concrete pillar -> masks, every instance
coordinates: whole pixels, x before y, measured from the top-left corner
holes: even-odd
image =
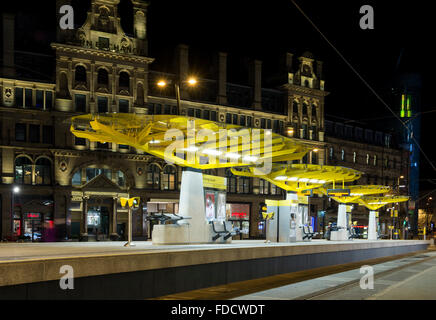
[[[14,49],[15,21],[15,15],[6,13],[3,13],[3,77],[10,78],[15,78],[15,64],[14,55],[15,47]]]
[[[262,109],[261,102],[261,72],[262,62],[258,60],[254,60],[251,65],[249,71],[249,80],[250,84],[253,88],[253,106],[255,110],[260,110]]]
[[[187,45],[181,44],[177,46],[176,51],[176,72],[180,82],[180,95],[181,99],[188,99],[189,95],[187,91],[187,86],[185,82],[183,82],[187,80],[189,69],[189,48]]]
[[[227,79],[227,53],[221,52],[219,52],[218,57],[218,95],[217,100],[218,104],[225,105],[227,104],[226,83]]]
[[[377,240],[377,226],[376,219],[377,211],[370,211],[369,215],[368,230],[368,240]]]
[[[88,202],[89,196],[85,196],[83,197],[82,208],[81,223],[80,227],[81,229],[80,240],[82,241],[86,241],[88,240],[87,225],[87,220]]]
[[[347,211],[346,209],[347,205],[345,204],[340,204],[338,205],[338,209],[337,224],[338,228],[347,228]]]
[[[112,209],[112,213],[110,219],[110,227],[109,225],[110,231],[110,239],[113,240],[117,240],[119,236],[117,233],[117,205],[118,197],[113,197],[113,201],[112,205],[113,205]]]

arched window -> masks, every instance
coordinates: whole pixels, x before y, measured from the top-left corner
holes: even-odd
[[[35,170],[35,183],[41,185],[50,185],[52,181],[51,176],[51,162],[49,159],[45,158],[41,158],[36,161]]]
[[[59,97],[64,98],[69,97],[68,81],[67,76],[63,71],[60,75],[59,82]]]
[[[316,118],[317,115],[316,110],[317,112],[316,108],[316,105],[314,104],[312,104],[312,117],[315,118]]]
[[[158,165],[156,164],[151,164],[148,166],[147,177],[147,184],[148,188],[156,190],[159,190],[160,188],[160,171],[161,171]]]
[[[230,169],[226,169],[227,185],[227,192],[232,193],[236,193],[237,191],[237,180],[236,176],[234,176]]]
[[[130,86],[130,81],[129,74],[126,72],[121,72],[119,75],[119,87],[122,88],[127,88],[127,90]]]
[[[15,183],[22,184],[32,184],[32,162],[29,158],[22,156],[18,157],[15,161]]]
[[[298,103],[297,101],[293,101],[293,113],[298,114]]]
[[[307,87],[309,87],[309,81],[307,80],[304,81],[304,86]]]
[[[82,82],[86,83],[87,81],[86,69],[83,66],[79,65],[75,67],[75,81],[78,82]]]
[[[101,67],[98,71],[97,79],[97,83],[100,85],[103,85],[108,86],[109,81],[108,78],[108,73],[106,69],[102,68]]]
[[[303,115],[307,115],[308,111],[308,104],[305,102],[304,102],[302,107],[302,111]]]
[[[165,190],[176,190],[176,186],[177,178],[176,180],[177,175],[176,174],[177,172],[175,167],[170,165],[166,165],[163,171],[162,178],[162,189]]]
[[[83,170],[79,169],[73,174],[72,181],[73,182],[71,182],[73,186],[77,186],[82,184],[81,177],[82,179],[82,171]]]
[[[112,173],[111,169],[97,168],[89,167],[87,168],[86,169],[86,182],[87,182],[93,179],[101,174],[105,175],[110,181],[112,177]]]

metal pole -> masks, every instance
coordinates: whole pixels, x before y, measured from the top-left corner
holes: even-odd
[[[175,85],[175,90],[177,103],[177,107],[176,114],[179,115],[180,115],[180,87],[177,81],[173,84]]]
[[[134,246],[136,245],[133,243],[132,242],[132,209],[127,203],[128,207],[128,242],[125,244],[124,245],[125,247]]]

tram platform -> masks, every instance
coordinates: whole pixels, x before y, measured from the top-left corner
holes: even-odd
[[[161,245],[157,246],[148,241],[135,242],[136,247],[123,247],[124,242],[91,242],[31,243],[0,243],[0,299],[144,299],[234,282],[305,270],[409,253],[425,250],[432,242],[428,240],[381,240],[373,241],[356,239],[351,241],[339,241],[313,240],[309,242],[285,243],[266,243],[262,240],[235,240],[230,244]],[[64,274],[59,271],[63,265],[72,266],[74,273],[74,289],[62,290],[58,282]]]

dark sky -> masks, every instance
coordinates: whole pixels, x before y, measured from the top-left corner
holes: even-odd
[[[189,44],[193,56],[200,58],[193,66],[197,72],[207,72],[207,60],[219,50],[228,52],[229,70],[229,80],[244,84],[248,73],[240,62],[244,58],[255,58],[263,60],[263,74],[266,78],[277,70],[279,54],[290,51],[298,55],[309,49],[316,58],[324,61],[326,89],[330,94],[326,99],[326,115],[357,120],[366,119],[362,124],[384,128],[383,120],[369,120],[391,115],[388,111],[322,38],[289,0],[260,1],[232,0],[151,0],[148,15],[149,56],[156,58],[155,68],[162,70],[171,70],[174,48],[179,43]],[[407,2],[379,0],[326,1],[296,0],[299,5],[334,45],[381,96],[390,104],[389,96],[395,71],[418,72],[424,80],[422,111],[436,109],[431,98],[433,67],[430,46],[435,27],[432,22],[433,11],[429,1],[416,0]],[[19,10],[25,13],[20,20],[27,37],[21,41],[27,46],[35,39],[38,47],[50,51],[46,40],[54,35],[55,25],[54,9],[48,5],[49,1],[35,1],[27,6],[20,5]],[[435,119],[436,113],[427,113],[422,122],[422,148],[432,158],[436,158],[432,153],[433,146],[432,135],[428,135]],[[359,26],[360,17],[359,8],[367,4],[372,5],[375,13],[375,30],[361,30]],[[125,31],[132,34],[131,13],[132,7],[129,0],[121,0],[119,11]],[[83,22],[91,0],[74,0],[77,26]],[[428,169],[428,165],[423,158],[421,165],[425,177],[436,178],[436,173]],[[396,68],[399,55],[403,51],[400,67]]]

